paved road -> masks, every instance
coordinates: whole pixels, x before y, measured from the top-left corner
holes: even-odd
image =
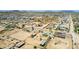
[[[78,37],[79,39],[78,35],[74,32],[74,26],[71,15],[69,15],[70,25],[70,34],[72,35],[73,45],[74,50],[76,48],[78,48],[78,44],[77,46],[78,42]],[[76,44],[75,46],[74,44],[75,42]]]

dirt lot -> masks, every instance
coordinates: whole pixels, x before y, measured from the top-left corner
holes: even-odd
[[[19,40],[25,40],[28,36],[32,35],[30,33],[22,31],[20,31],[11,35],[10,36],[10,37],[15,38]]]
[[[4,48],[9,46],[9,45],[13,43],[7,40],[0,40],[0,48]]]
[[[56,37],[53,39],[51,39],[47,46],[48,49],[53,49],[51,48],[56,49],[65,49],[68,48],[66,49],[70,48],[71,50],[72,46],[72,42],[71,38],[66,38],[64,39]]]

